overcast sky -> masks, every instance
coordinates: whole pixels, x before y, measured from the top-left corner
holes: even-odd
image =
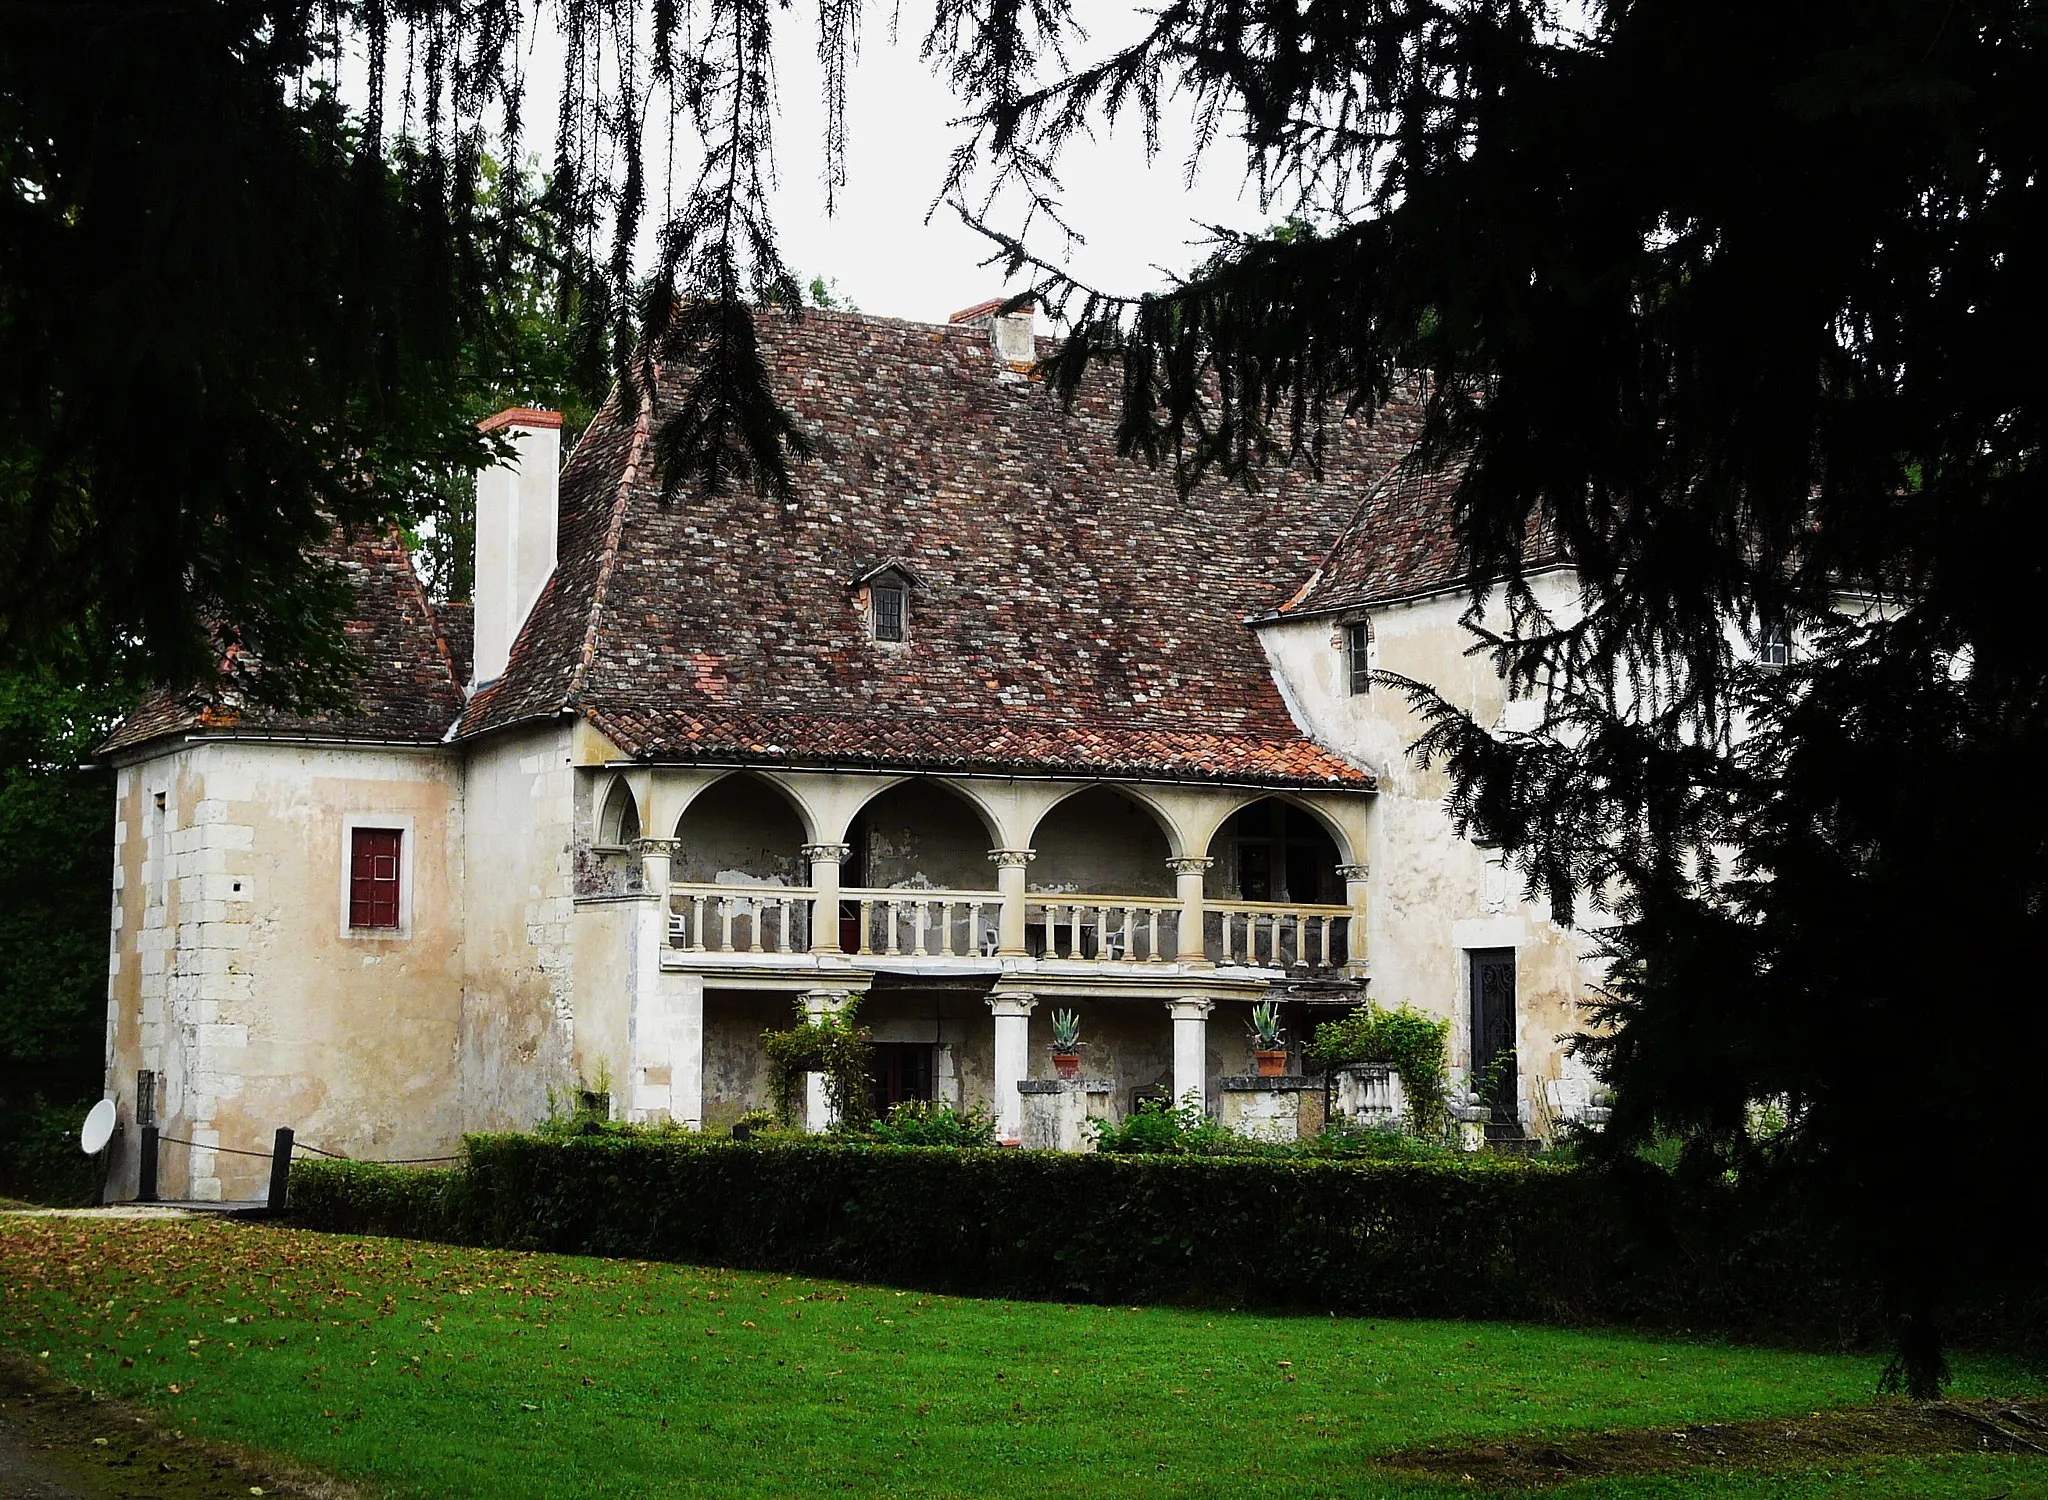
[[[1006,290],[997,268],[982,266],[993,247],[947,208],[925,219],[948,169],[961,104],[917,54],[925,16],[913,5],[904,6],[900,42],[889,41],[887,3],[873,6],[850,91],[848,177],[835,217],[826,217],[821,176],[823,124],[813,5],[800,3],[777,13],[778,128],[776,216],[786,260],[804,281],[823,274],[866,312],[932,321]],[[1095,142],[1076,142],[1063,162],[1064,209],[1086,243],[1070,247],[1058,233],[1033,234],[1032,247],[1094,286],[1125,293],[1151,289],[1197,262],[1206,224],[1253,230],[1271,221],[1242,182],[1241,155],[1229,141],[1212,152],[1212,164],[1189,191],[1182,176],[1189,135],[1186,109],[1170,106],[1159,156],[1148,163],[1134,122]],[[563,52],[546,11],[537,29],[528,31],[525,149],[542,164],[550,160]],[[1084,57],[1093,58],[1132,35],[1140,12],[1110,0],[1093,0],[1085,8],[1092,34]],[[657,170],[666,143],[663,122],[649,121],[649,170]],[[686,122],[677,131],[677,187],[686,187],[693,164],[684,151]],[[391,96],[402,88],[403,50],[394,43]],[[361,59],[344,76],[344,90],[361,98]],[[663,203],[659,181],[653,184],[649,207],[658,215]],[[999,207],[995,219],[1011,230],[1022,222]]]
[[[801,26],[789,28],[779,49],[781,104],[778,214],[788,261],[805,276],[826,273],[865,311],[932,321],[1004,290],[998,267],[981,266],[992,247],[947,208],[924,222],[959,134],[947,124],[961,112],[957,99],[918,57],[907,8],[903,40],[892,46],[882,26],[871,29],[851,91],[849,177],[836,217],[826,218],[820,176],[822,117],[815,49]],[[1189,192],[1182,171],[1188,139],[1185,112],[1176,110],[1159,157],[1148,163],[1134,124],[1110,137],[1072,147],[1062,170],[1068,221],[1087,238],[1068,258],[1067,270],[1106,290],[1141,291],[1161,284],[1166,270],[1187,270],[1202,254],[1191,246],[1210,222],[1247,230],[1267,223],[1250,188],[1241,189],[1240,156],[1228,142],[1211,153],[1211,164]],[[1064,252],[1064,236],[1033,236],[1040,253]],[[1096,45],[1108,45],[1098,23]]]

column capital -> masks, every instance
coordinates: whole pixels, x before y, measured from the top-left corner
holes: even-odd
[[[1015,992],[989,996],[986,1002],[994,1017],[1028,1018],[1037,1005],[1037,996]]]
[[[1176,1021],[1195,1021],[1206,1020],[1213,1010],[1215,1002],[1206,998],[1188,997],[1169,1000],[1165,1002],[1171,1018]]]
[[[665,857],[672,857],[680,847],[682,840],[675,838],[644,837],[635,840],[631,847],[633,853],[643,858],[648,856]]]
[[[1171,872],[1177,876],[1204,874],[1215,862],[1212,857],[1204,856],[1170,857],[1167,862]]]
[[[1369,867],[1366,863],[1341,865],[1336,868],[1338,876],[1348,882],[1362,881],[1369,878]]]
[[[821,989],[802,991],[799,998],[805,1010],[814,1017],[836,1012],[844,1006],[852,993],[844,989]]]
[[[988,851],[988,859],[1000,867],[1010,867],[1021,868],[1036,858],[1036,850],[1025,848],[1001,848]]]
[[[801,846],[802,857],[809,863],[843,863],[848,857],[851,851],[847,843],[808,843]]]

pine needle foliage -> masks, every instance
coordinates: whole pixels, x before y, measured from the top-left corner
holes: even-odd
[[[2029,960],[2048,939],[2048,838],[2029,770],[2048,762],[2048,659],[2036,621],[2043,554],[2022,541],[2043,504],[2044,383],[2025,331],[2041,326],[2048,275],[2038,102],[2048,84],[2048,34],[2035,6],[1882,0],[1782,7],[1619,0],[1577,11],[1513,0],[1337,5],[1191,0],[1160,7],[1145,35],[1097,61],[1066,61],[1081,41],[1075,7],[961,4],[946,6],[954,76],[977,101],[953,188],[1008,267],[1078,330],[1049,368],[1069,395],[1102,364],[1122,383],[1124,452],[1250,483],[1275,462],[1316,463],[1329,424],[1413,389],[1428,412],[1422,463],[1454,466],[1474,647],[1546,715],[1538,731],[1497,732],[1419,682],[1395,680],[1422,717],[1421,757],[1449,770],[1460,828],[1506,851],[1560,918],[1604,911],[1615,963],[1610,1000],[1586,1048],[1617,1090],[1611,1150],[1677,1135],[1691,1171],[1785,1172],[1813,1193],[1889,1289],[1902,1333],[1894,1379],[1924,1396],[1940,1385],[1941,1307],[2019,1266],[2033,1131],[2020,1069],[2048,1047]],[[999,182],[1058,225],[1061,153],[1119,119],[1152,133],[1172,94],[1196,101],[1199,152],[1231,134],[1259,191],[1316,232],[1220,238],[1213,257],[1182,283],[1139,297],[1088,287],[966,195]],[[1782,1103],[1789,1127],[1763,1143],[1746,1126],[1761,1100]],[[1562,601],[1532,578],[1557,562],[1573,566],[1577,593]],[[1766,641],[1792,646],[1790,664],[1758,665]]]

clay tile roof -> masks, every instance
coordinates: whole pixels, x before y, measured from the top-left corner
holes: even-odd
[[[505,675],[470,702],[464,736],[566,711],[590,718],[630,755],[648,760],[753,760],[1370,785],[1364,771],[1305,738],[1289,715],[1248,618],[1270,614],[1297,593],[1412,443],[1419,413],[1397,402],[1371,427],[1347,424],[1335,435],[1323,474],[1273,473],[1252,490],[1218,480],[1181,497],[1170,474],[1116,455],[1117,389],[1103,379],[1066,410],[1039,384],[996,364],[983,331],[840,313],[760,313],[758,332],[776,390],[817,451],[793,467],[793,498],[683,496],[664,506],[647,439],[660,411],[605,409],[592,424],[563,472],[558,567],[514,646]],[[853,581],[886,558],[916,570],[904,646],[872,642]],[[672,371],[649,400],[671,398]]]
[[[439,743],[461,711],[462,697],[453,661],[439,621],[420,584],[405,546],[394,531],[351,538],[338,535],[320,552],[343,569],[355,598],[344,633],[363,661],[354,707],[346,712],[299,715],[258,708],[236,709],[220,699],[161,689],[152,692],[122,722],[99,750],[103,756],[165,736],[195,730],[221,734],[300,735],[324,739]]]
[[[511,407],[477,422],[479,432],[489,433],[513,426],[560,429],[564,424],[561,412],[529,407]]]

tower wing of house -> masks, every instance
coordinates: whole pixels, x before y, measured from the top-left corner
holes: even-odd
[[[351,707],[304,714],[237,704],[226,692],[199,693],[162,688],[152,690],[99,748],[106,756],[167,736],[189,732],[290,736],[349,741],[435,743],[444,738],[462,710],[462,691],[447,632],[422,587],[404,543],[395,530],[334,535],[319,552],[341,570],[353,595],[344,635],[362,662]],[[451,624],[460,648],[467,651],[466,618]]]

